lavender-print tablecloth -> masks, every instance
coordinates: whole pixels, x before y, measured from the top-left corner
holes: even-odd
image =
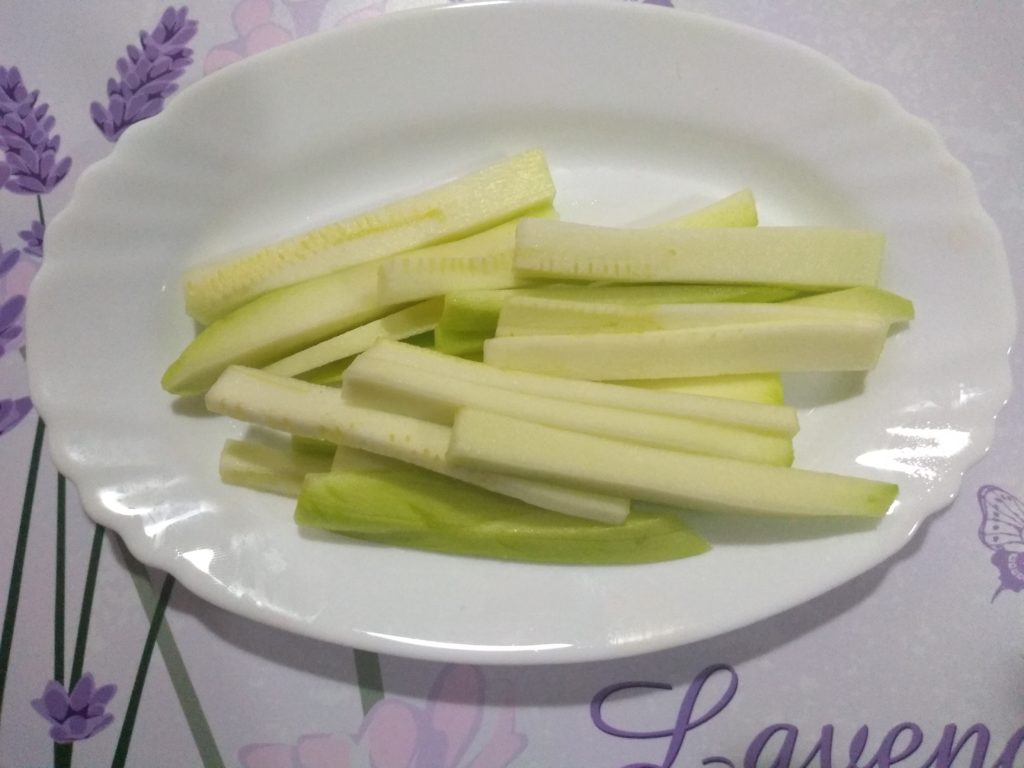
[[[24,327],[26,290],[45,256],[46,224],[67,202],[77,175],[111,150],[126,129],[158,113],[177,91],[221,68],[300,36],[436,0],[195,0],[191,3],[3,0],[0,4],[0,739],[0,767],[87,766],[243,766],[247,768],[491,768],[545,766],[553,768],[832,767],[1024,768],[1024,412],[1018,390],[1003,411],[991,452],[965,476],[960,498],[925,525],[904,553],[819,599],[745,629],[682,648],[622,661],[537,668],[444,665],[385,657],[301,638],[224,613],[192,596],[168,576],[136,563],[116,536],[87,520],[70,485],[46,458],[46,428],[32,408],[25,369]],[[1017,294],[1024,280],[1021,258],[1024,236],[1024,5],[998,0],[784,2],[675,0],[675,8],[720,16],[791,37],[830,55],[859,76],[889,88],[910,111],[931,121],[976,179],[983,202],[1005,238]],[[1011,356],[1016,381],[1024,380],[1019,356]]]

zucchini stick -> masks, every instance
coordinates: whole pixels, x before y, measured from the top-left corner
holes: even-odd
[[[792,439],[740,427],[700,419],[641,412],[523,393],[435,374],[389,361],[360,356],[345,373],[342,392],[348,403],[450,425],[458,408],[470,406],[585,433],[610,437],[640,444],[781,465],[793,463]]]
[[[595,380],[618,380],[630,378],[664,378],[762,372],[835,371],[864,371],[875,367],[886,339],[889,323],[850,312],[850,318],[816,322],[763,322],[643,332],[572,335],[518,336],[488,339],[484,344],[484,362],[497,367],[569,378]]]
[[[626,410],[693,418],[740,426],[789,437],[799,431],[795,408],[782,405],[768,405],[700,395],[662,391],[648,391],[626,386],[594,382],[590,383],[519,371],[502,370],[483,363],[455,358],[435,351],[397,342],[381,341],[362,354],[363,359],[385,359],[460,381],[470,381],[511,391],[544,396],[560,400],[619,408]]]
[[[206,395],[206,405],[210,411],[305,437],[326,440],[397,459],[514,497],[543,508],[572,515],[613,523],[622,523],[629,511],[629,500],[489,473],[449,465],[445,458],[450,432],[450,427],[344,403],[340,390],[238,366],[226,370]]]
[[[454,464],[572,485],[690,509],[757,514],[784,515],[881,517],[886,514],[899,490],[894,484],[849,476],[704,456],[647,447],[555,428],[474,409],[462,409],[456,417],[448,457]]]
[[[533,218],[521,220],[517,228],[515,267],[523,277],[640,283],[673,282],[768,284],[819,290],[877,284],[885,240],[879,232],[808,227],[636,229],[602,227]]]

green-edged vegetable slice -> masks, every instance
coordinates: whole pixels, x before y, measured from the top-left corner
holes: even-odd
[[[621,565],[665,561],[699,555],[709,549],[707,542],[687,527],[676,512],[634,510],[622,525],[614,526],[558,515],[413,466],[385,470],[345,471],[308,475],[296,505],[295,520],[301,526],[325,529],[370,542],[460,555],[539,563]]]

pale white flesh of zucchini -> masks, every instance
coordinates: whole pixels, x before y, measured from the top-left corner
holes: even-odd
[[[743,189],[704,207],[655,225],[659,228],[736,227],[755,227],[758,223],[758,217],[755,198],[751,190]]]
[[[877,314],[892,323],[908,322],[914,318],[915,310],[912,301],[897,294],[876,287],[861,286],[857,287],[788,300],[786,304],[794,306],[815,307],[872,313]]]
[[[469,406],[562,428],[641,444],[788,466],[793,460],[792,442],[789,438],[703,420],[626,410],[523,393],[435,374],[398,363],[359,356],[346,371],[343,382],[343,393],[346,401],[352,404],[450,425],[458,408]]]
[[[405,308],[387,316],[370,322],[314,345],[264,367],[269,372],[284,376],[294,376],[361,353],[381,339],[404,339],[433,329],[439,320],[444,304],[443,298],[437,297]]]
[[[671,282],[769,284],[818,290],[877,284],[885,242],[882,234],[870,231],[806,227],[638,229],[602,227],[551,220],[526,218],[518,223],[515,268],[524,277],[620,282]]]
[[[301,436],[334,442],[403,461],[554,511],[609,523],[621,523],[629,512],[629,499],[562,487],[553,484],[449,465],[445,457],[450,436],[450,427],[395,414],[345,404],[340,390],[235,365],[226,370],[206,395],[206,407],[213,412]]]
[[[397,306],[381,305],[377,299],[377,264],[362,264],[319,278],[283,288],[264,295],[214,322],[198,334],[166,371],[161,382],[164,389],[173,394],[196,394],[204,392],[225,368],[233,364],[262,367],[320,341],[396,310]]]
[[[386,261],[380,266],[378,287],[380,300],[385,303],[409,302],[461,291],[499,289],[525,286],[535,282],[520,278],[513,269],[516,220],[464,238],[404,253]],[[554,217],[554,209],[548,208],[531,215],[539,217]]]
[[[555,191],[543,151],[530,150],[427,191],[374,210],[256,250],[224,262],[192,268],[185,276],[186,310],[191,317],[205,324],[269,291],[383,257],[480,232],[552,202]]]
[[[451,434],[451,427],[411,418],[389,419],[393,414],[371,411],[372,417],[349,421],[344,431],[344,440],[347,445],[423,468],[551,511],[611,524],[621,524],[629,513],[630,503],[628,498],[567,487],[552,483],[451,465],[446,457]]]
[[[758,373],[754,374],[736,374],[716,376],[671,378],[667,379],[638,379],[617,381],[612,383],[628,386],[682,392],[768,404],[780,404],[784,402],[784,388],[782,377],[775,373]]]
[[[346,445],[337,445],[333,457],[330,468],[331,471],[361,471],[390,469],[405,464],[403,462]]]
[[[764,322],[631,333],[520,336],[490,339],[484,342],[484,362],[495,367],[539,373],[557,377],[594,380],[618,380],[626,378],[664,378],[762,372],[863,371],[872,369],[877,363],[886,339],[889,323],[849,312],[850,318],[820,322]]]
[[[501,309],[495,337],[508,336],[638,332],[768,321],[783,322],[845,320],[853,310],[836,309],[826,306],[803,305],[790,302],[776,303],[716,303],[633,305],[570,301],[528,296],[517,296],[509,299]],[[858,314],[888,322],[888,317],[868,310],[857,310]]]
[[[257,442],[228,439],[225,443],[220,454],[219,471],[222,482],[291,497],[298,497],[305,474],[326,472],[331,466],[332,457],[277,448]]]
[[[605,406],[640,412],[699,419],[758,430],[787,437],[795,435],[799,428],[796,410],[790,406],[761,404],[696,394],[646,390],[614,384],[568,380],[554,376],[503,370],[478,362],[457,358],[434,351],[398,342],[384,340],[378,343],[362,354],[363,359],[384,359],[455,380],[473,382],[515,392],[538,395],[559,400]]]
[[[513,268],[517,220],[462,239],[404,253],[382,264],[379,275],[380,301],[387,303],[417,301],[428,297],[467,291],[511,288],[529,285],[532,281],[521,278]],[[753,195],[749,190],[742,190],[710,205],[658,225],[665,228],[757,226],[757,215]],[[526,214],[532,218],[558,218],[553,208]]]
[[[503,306],[510,298],[525,296],[565,301],[627,305],[742,302],[768,303],[792,299],[801,294],[797,290],[773,286],[714,285],[686,284],[603,284],[545,283],[534,287],[468,291],[447,294],[441,324],[451,330],[477,331],[481,330],[492,331]]]
[[[863,478],[669,451],[563,430],[474,409],[462,409],[455,419],[448,456],[451,463],[625,495],[640,500],[711,511],[782,515],[882,517],[889,510],[899,489],[894,484]]]
[[[381,299],[409,300],[443,293],[450,294],[505,289],[530,283],[515,275],[512,264],[514,254],[516,221],[492,230],[458,241],[408,253],[381,268]],[[742,190],[707,206],[657,225],[662,228],[757,226],[756,206],[751,190]],[[676,286],[615,286],[610,293],[607,286],[596,288],[569,284],[540,286],[540,292],[550,292],[587,301],[586,291],[593,290],[598,299],[647,302],[659,300],[645,298],[644,291],[664,293],[663,301],[670,300],[674,290],[684,294],[687,289]],[[527,214],[531,218],[558,218],[552,209],[545,213]],[[512,233],[511,239],[497,240],[498,230],[504,235],[509,228]],[[466,299],[486,301],[486,294],[478,294]],[[502,297],[494,294],[495,311],[500,304]],[[631,295],[630,288],[640,288],[639,292]],[[474,246],[475,254],[462,244]]]

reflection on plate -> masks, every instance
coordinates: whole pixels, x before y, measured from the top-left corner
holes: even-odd
[[[28,328],[33,398],[47,421],[57,464],[77,485],[89,514],[121,534],[133,552],[219,606],[283,628],[355,646],[415,657],[495,663],[559,662],[624,656],[705,638],[785,610],[866,571],[902,547],[923,518],[950,503],[964,470],[987,448],[995,415],[1010,390],[1006,354],[1016,325],[1005,254],[969,180],[930,128],[903,112],[886,92],[856,80],[822,56],[765,34],[684,13],[635,6],[487,4],[399,14],[299,42],[212,76],[178,96],[163,114],[127,132],[110,158],[85,172],[71,204],[48,232],[48,256],[31,294]],[[160,374],[195,331],[183,313],[179,278],[184,267],[236,247],[257,244],[413,191],[531,145],[549,153],[564,218],[615,224],[693,207],[747,186],[756,190],[764,222],[839,224],[883,229],[890,245],[882,284],[915,300],[919,319],[890,340],[879,368],[866,377],[794,377],[789,386],[804,425],[796,444],[799,465],[895,480],[903,487],[898,505],[876,528],[802,527],[727,518],[700,520],[717,546],[710,554],[682,562],[632,567],[587,568],[516,565],[376,547],[296,530],[288,501],[221,485],[215,462],[222,442],[245,428],[176,403],[159,389]]]

